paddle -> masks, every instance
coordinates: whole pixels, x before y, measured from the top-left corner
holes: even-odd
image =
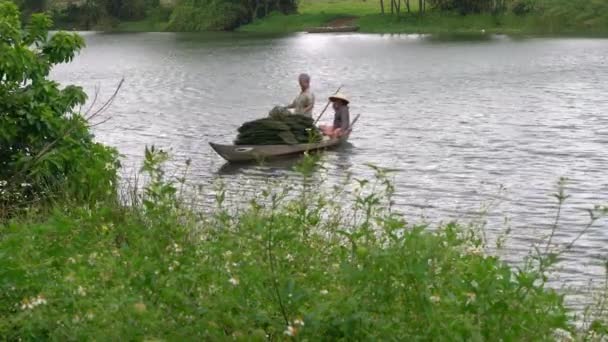
[[[360,114],[358,114],[350,124],[348,129],[346,135],[350,135],[351,131],[352,133],[353,127],[358,120],[360,116]]]
[[[329,106],[331,102],[329,99],[324,109],[323,110],[314,122],[315,125],[321,118],[322,117]],[[334,95],[338,93],[341,89],[343,86],[342,84],[336,91],[334,94]]]
[[[350,130],[352,130],[352,128],[358,120],[360,116],[360,115],[359,113],[351,123],[349,129]]]

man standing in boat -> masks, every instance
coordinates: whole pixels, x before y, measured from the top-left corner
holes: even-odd
[[[298,80],[301,88],[301,92],[291,104],[286,107],[289,109],[293,109],[294,114],[304,115],[305,116],[312,117],[312,115],[315,99],[314,95],[310,89],[310,76],[307,74],[300,74]]]

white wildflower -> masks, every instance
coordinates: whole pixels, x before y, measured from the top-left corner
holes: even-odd
[[[297,328],[293,327],[292,325],[288,325],[285,331],[284,332],[285,335],[290,336],[296,336],[297,334]]]
[[[90,265],[94,265],[97,258],[97,254],[98,253],[94,252],[89,255],[88,262]]]
[[[1,180],[0,183],[0,187],[3,187],[7,185],[9,183],[5,180]]]
[[[470,255],[481,256],[485,255],[485,252],[483,247],[481,246],[479,246],[467,245],[464,250],[465,254]]]
[[[559,328],[554,331],[554,336],[556,341],[564,342],[565,341],[572,341],[574,340],[570,332],[567,331],[563,329],[559,329]]]
[[[77,293],[78,295],[82,296],[86,296],[87,293],[86,292],[85,288],[81,287],[83,286],[78,286]]]
[[[327,295],[329,293],[328,290],[324,289],[320,291],[320,294],[323,295]]]
[[[22,182],[21,187],[31,187],[31,184],[27,183],[23,183]]]
[[[294,256],[290,254],[286,254],[288,255],[284,258],[288,261],[291,262],[293,262],[295,258],[294,257]]]
[[[478,288],[479,284],[474,280],[472,281],[471,282],[471,286],[474,288]]]
[[[468,305],[474,302],[475,302],[476,298],[476,294],[471,292],[466,294],[467,298],[466,304]]]
[[[239,283],[239,282],[238,278],[232,277],[229,280],[229,281],[233,286],[237,286]]]
[[[435,295],[431,296],[429,297],[431,298],[429,298],[431,302],[436,303],[440,302],[440,300],[441,300],[439,296]]]
[[[36,296],[38,297],[28,298],[22,300],[21,305],[21,309],[24,310],[32,309],[38,306],[47,304],[47,303],[46,299],[41,295]]]
[[[293,325],[298,326],[304,326],[305,324],[303,320],[304,319],[299,318],[293,321]]]

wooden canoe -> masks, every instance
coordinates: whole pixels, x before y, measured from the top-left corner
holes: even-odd
[[[359,26],[329,26],[327,27],[315,27],[307,29],[307,33],[336,33],[351,32],[355,32],[359,30]]]
[[[347,141],[352,131],[355,124],[361,115],[357,115],[351,122],[350,127],[346,135],[339,138],[331,139],[324,138],[324,140],[318,143],[312,143],[288,145],[227,145],[217,144],[210,142],[209,143],[213,150],[226,160],[230,162],[242,162],[266,160],[279,157],[332,148],[338,146]]]
[[[317,143],[313,143],[289,145],[225,145],[209,143],[212,148],[223,158],[230,162],[241,162],[265,160],[285,156],[319,150],[327,149],[338,146],[349,139],[347,135],[340,138],[334,139],[327,139]]]

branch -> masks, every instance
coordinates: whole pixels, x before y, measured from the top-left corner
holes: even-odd
[[[49,143],[42,148],[39,153],[34,156],[29,162],[25,164],[21,170],[11,177],[12,184],[16,184],[14,180],[26,173],[28,170],[30,168],[52,149],[57,143],[65,138],[71,134],[78,126],[75,124],[73,124],[59,137]],[[84,118],[86,122],[103,113],[109,107],[116,97],[122,86],[124,82],[124,77],[118,85],[112,96],[107,100],[101,108],[94,113]],[[95,96],[96,101],[97,96]]]

